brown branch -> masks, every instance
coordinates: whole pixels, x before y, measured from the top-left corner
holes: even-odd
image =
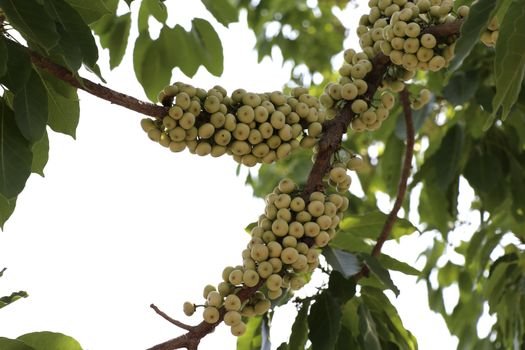
[[[151,303],[150,307],[158,314],[166,320],[180,328],[190,331],[193,327],[174,319],[169,316],[155,305]]]
[[[459,35],[461,27],[465,19],[459,19],[454,21],[438,25],[430,26],[422,30],[422,34],[426,34],[426,33],[434,35],[439,41],[446,39],[453,35]]]
[[[142,114],[158,118],[168,114],[168,108],[139,100],[133,97],[116,91],[81,77],[78,78],[67,69],[42,56],[34,51],[27,49],[29,53],[32,63],[37,67],[51,74],[57,78],[69,84],[74,87],[85,91],[100,98]]]
[[[384,243],[388,238],[395,222],[397,218],[397,214],[402,205],[407,187],[408,178],[410,174],[412,158],[413,157],[414,139],[414,131],[411,106],[410,108],[409,93],[406,87],[400,94],[405,120],[407,138],[405,154],[400,181],[399,184],[396,199],[393,207],[389,214],[381,232],[372,251],[372,255],[377,257],[380,253]]]

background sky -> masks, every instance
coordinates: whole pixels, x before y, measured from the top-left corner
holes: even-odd
[[[81,114],[76,140],[49,130],[51,151],[44,179],[33,173],[19,198],[16,210],[0,234],[0,266],[9,268],[0,281],[0,296],[16,290],[27,290],[30,297],[0,310],[0,336],[16,337],[27,332],[46,330],[61,332],[75,337],[86,350],[123,349],[144,349],[183,333],[156,315],[148,306],[154,303],[173,317],[191,324],[201,322],[200,312],[188,319],[182,312],[183,301],[201,302],[203,285],[219,283],[223,267],[241,263],[241,252],[249,240],[243,228],[258,217],[264,208],[263,200],[253,198],[251,188],[244,185],[245,167],[238,178],[235,174],[237,165],[229,156],[217,159],[192,155],[187,152],[175,154],[148,140],[139,125],[141,115],[80,92]],[[287,82],[290,70],[276,50],[273,60],[266,59],[258,65],[253,47],[256,41],[247,28],[244,12],[239,23],[226,28],[214,21],[199,1],[172,0],[166,3],[170,8],[170,24],[180,23],[188,28],[193,17],[202,17],[211,21],[223,40],[225,67],[222,78],[213,77],[202,68],[192,80],[175,70],[173,79],[191,83],[205,89],[219,83],[231,92],[238,87],[257,92],[278,90]],[[425,287],[413,278],[392,274],[402,294],[394,301],[407,328],[415,334],[422,350],[455,349],[456,340],[450,336],[441,318],[428,310]],[[134,78],[131,62],[131,51],[129,47],[124,63],[111,73],[107,66],[107,52],[102,52],[100,62],[109,87],[145,100],[144,92]],[[419,251],[433,240],[431,235],[402,240],[400,245],[386,244],[387,253],[413,264]],[[294,305],[288,305],[277,310],[271,334],[273,349],[286,339],[295,315]],[[203,339],[200,349],[234,349],[236,340],[229,332],[229,327],[219,326],[215,332]],[[341,13],[346,24],[354,27],[366,6]],[[352,37],[347,40],[346,47],[359,47],[352,28]],[[315,279],[302,293],[307,294],[321,280]],[[384,210],[389,211],[389,203],[383,203]],[[173,47],[174,54],[184,54]]]

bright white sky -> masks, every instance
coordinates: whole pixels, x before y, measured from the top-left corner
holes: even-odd
[[[50,131],[51,151],[44,178],[32,174],[19,200],[16,210],[0,235],[0,266],[9,268],[0,282],[0,296],[15,290],[27,290],[31,296],[0,311],[0,336],[16,337],[27,332],[46,330],[62,332],[78,339],[86,350],[123,349],[143,349],[179,335],[181,331],[157,316],[148,306],[152,302],[174,317],[192,324],[200,322],[200,314],[188,319],[182,314],[182,303],[187,300],[201,302],[203,285],[219,282],[223,266],[238,264],[248,239],[242,228],[258,218],[264,207],[262,200],[253,198],[251,188],[244,185],[245,168],[239,178],[235,176],[236,163],[230,158],[200,158],[189,153],[173,154],[148,140],[139,125],[141,115],[81,93],[81,117],[76,140]],[[230,91],[238,87],[254,91],[270,91],[280,89],[289,77],[289,65],[283,65],[279,54],[257,65],[253,34],[248,31],[244,14],[240,24],[232,24],[228,30],[215,22],[199,1],[172,0],[167,3],[170,8],[170,23],[189,24],[194,16],[202,17],[212,21],[224,42],[225,68],[222,78],[213,77],[201,68],[194,79],[189,79],[175,69],[173,78],[206,88],[220,83]],[[415,279],[393,274],[402,295],[396,300],[404,323],[418,338],[421,350],[455,349],[456,340],[450,337],[441,318],[427,310],[425,286],[415,283]],[[113,72],[103,65],[104,75],[110,87],[140,98],[145,97],[132,72],[130,49],[123,64]],[[294,307],[290,305],[277,311],[272,331],[273,349],[285,340],[295,316]],[[431,241],[431,237],[422,237],[386,247],[391,254],[413,264],[417,253]],[[214,333],[204,338],[199,349],[235,349],[236,338],[230,335],[228,327],[220,326]],[[365,7],[345,12],[345,23],[355,25]],[[345,47],[358,47],[353,32]],[[108,61],[105,51],[100,63]]]

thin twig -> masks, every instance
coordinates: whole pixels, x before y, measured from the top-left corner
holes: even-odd
[[[191,326],[174,319],[169,316],[155,305],[151,303],[150,307],[158,314],[166,320],[180,328],[190,331],[193,327]]]
[[[408,178],[410,174],[412,158],[413,157],[414,139],[414,131],[411,106],[410,108],[409,93],[406,87],[400,94],[405,120],[407,138],[405,154],[400,181],[399,184],[396,199],[393,207],[389,214],[381,232],[372,251],[372,255],[377,257],[380,253],[384,243],[388,238],[395,222],[397,218],[397,214],[402,205],[405,195],[407,187]]]

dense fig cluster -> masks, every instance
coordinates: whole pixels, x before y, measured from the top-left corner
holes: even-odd
[[[485,31],[481,34],[481,38],[479,39],[483,42],[482,43],[489,47],[494,47],[496,44],[499,34],[499,22],[498,20],[495,16],[489,23]]]
[[[363,159],[359,156],[343,148],[341,148],[332,156],[330,169],[327,174],[324,180],[327,185],[333,188],[338,192],[343,193],[348,191],[352,182],[352,179],[346,170],[357,171],[363,167],[364,163]]]
[[[309,94],[306,88],[294,88],[290,97],[278,91],[261,94],[251,93],[239,88],[229,96],[224,88],[217,86],[207,91],[177,81],[174,85],[167,86],[159,95],[159,101],[170,106],[168,115],[159,120],[142,119],[141,126],[151,139],[174,152],[180,152],[187,148],[190,152],[202,156],[209,155],[216,157],[226,154],[231,155],[238,162],[251,167],[259,163],[271,163],[288,155],[293,150],[299,147],[311,148],[315,145],[322,132],[322,124],[325,119],[325,112],[320,110],[319,100]]]
[[[251,239],[246,248],[242,253],[243,265],[225,267],[222,276],[223,280],[216,287],[209,285],[204,289],[204,303],[203,319],[209,323],[219,322],[222,311],[224,322],[231,327],[232,334],[239,336],[243,334],[246,328],[243,318],[264,314],[271,307],[271,301],[280,297],[285,293],[300,289],[305,283],[305,277],[319,265],[320,248],[325,247],[334,235],[339,222],[348,206],[348,199],[338,194],[327,195],[321,192],[314,192],[306,199],[301,196],[299,190],[291,179],[283,179],[271,194],[267,195],[265,213],[261,215],[256,226],[251,231]],[[246,300],[241,300],[237,294],[242,288],[256,288],[259,290]],[[194,314],[195,304],[186,301],[183,307],[184,312],[188,315]]]

